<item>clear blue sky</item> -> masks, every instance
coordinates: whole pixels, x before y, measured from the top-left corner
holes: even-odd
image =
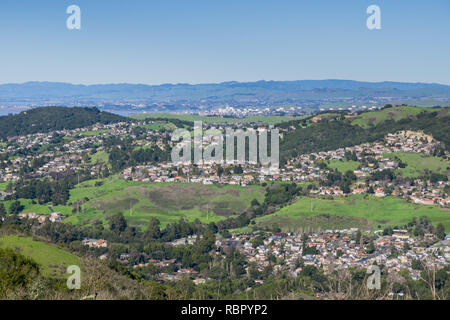
[[[417,1],[413,0],[295,0],[291,1],[279,0],[131,0],[127,1],[103,0],[0,0],[0,83],[13,83],[29,81],[60,81],[76,83],[117,83],[121,82],[154,84],[183,82],[192,83],[231,81],[322,79],[336,78],[369,81],[398,81],[450,83],[450,0]],[[80,5],[82,13],[81,31],[66,30],[66,8],[72,4]],[[374,3],[381,7],[382,29],[370,31],[366,27],[366,7]]]

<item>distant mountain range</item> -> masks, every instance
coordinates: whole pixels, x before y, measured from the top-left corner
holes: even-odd
[[[294,81],[228,82],[209,84],[171,84],[155,85],[133,84],[114,84],[76,85],[68,83],[40,82],[29,82],[21,84],[6,84],[0,85],[0,105],[34,105],[56,103],[63,105],[128,103],[133,104],[164,104],[181,105],[189,107],[212,107],[222,105],[241,106],[293,105],[316,106],[325,103],[345,102],[350,103],[383,103],[391,101],[429,99],[439,101],[450,101],[450,86],[432,83],[378,82],[364,82],[348,80],[300,80]]]

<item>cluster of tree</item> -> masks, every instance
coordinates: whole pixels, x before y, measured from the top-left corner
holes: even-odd
[[[420,218],[413,217],[412,221],[407,224],[407,228],[412,235],[417,236],[421,236],[423,237],[425,233],[430,233],[435,235],[439,239],[444,239],[446,235],[444,225],[440,222],[435,228],[429,219],[425,216],[418,217]]]
[[[441,240],[445,238],[446,234],[445,226],[439,222],[435,228],[427,216],[422,216],[418,218],[414,216],[411,221],[404,225],[404,229],[408,230],[411,235],[416,236],[423,237],[425,233],[429,233],[435,235],[437,239]],[[383,235],[391,235],[394,233],[394,229],[399,229],[399,226],[388,226],[383,229]]]
[[[406,168],[408,164],[398,157],[396,156],[394,156],[393,159],[398,162],[398,167],[401,168]]]
[[[446,185],[444,188],[444,193],[448,195],[450,195],[450,185]]]
[[[113,171],[118,172],[127,167],[133,166],[146,163],[155,163],[167,161],[170,159],[169,151],[160,149],[158,146],[153,146],[150,148],[145,148],[135,149],[130,145],[120,148],[116,147],[111,150],[109,156],[109,160]]]
[[[269,206],[276,206],[285,205],[296,198],[302,190],[302,186],[297,186],[294,182],[289,184],[274,184],[266,188],[266,191],[263,205],[268,207]]]
[[[17,214],[21,212],[24,208],[24,206],[19,202],[21,201],[15,201],[11,203],[9,209],[9,214],[12,216]],[[11,217],[7,215],[7,211],[3,203],[1,201],[0,203],[0,225],[1,223],[1,222],[11,218]]]
[[[356,151],[350,152],[351,151],[346,151],[344,156],[347,161],[358,161],[358,157],[357,156]]]
[[[40,274],[40,266],[33,260],[13,251],[12,249],[6,249],[0,248],[0,299],[8,299],[8,292],[18,289],[25,289],[29,287],[34,279]]]
[[[374,171],[371,175],[371,180],[376,181],[391,181],[395,179],[395,174],[393,170],[389,169],[383,169],[385,170]]]
[[[430,179],[425,179],[428,180],[432,183],[436,183],[440,181],[448,181],[448,176],[444,174],[434,172],[434,173],[429,174],[426,178],[428,177]]]
[[[245,212],[236,217],[230,217],[221,221],[217,222],[217,226],[220,231],[227,230],[225,229],[230,229],[239,228],[247,226],[250,222],[251,220],[247,212]]]
[[[40,204],[51,202],[55,205],[65,205],[69,198],[69,190],[74,187],[75,182],[72,179],[68,178],[57,181],[45,180],[32,179],[24,181],[25,180],[18,181],[15,186],[16,191],[14,194],[7,196],[7,200],[11,200],[23,198],[24,199],[37,199]]]
[[[353,172],[354,171],[347,171],[343,174],[336,169],[327,174],[326,180],[319,182],[324,186],[339,186],[344,193],[347,194],[351,193],[351,191],[350,187],[354,181],[358,180]]]

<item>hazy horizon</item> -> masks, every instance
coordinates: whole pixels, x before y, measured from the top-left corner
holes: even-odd
[[[450,83],[429,82],[421,81],[396,81],[390,80],[370,81],[354,79],[333,78],[322,78],[318,79],[305,79],[283,80],[263,79],[251,81],[247,81],[231,80],[216,82],[171,82],[151,83],[129,82],[109,82],[89,83],[87,82],[83,83],[79,83],[67,81],[56,81],[36,80],[32,80],[21,82],[0,82],[0,85],[22,85],[32,83],[53,83],[58,84],[79,85],[84,86],[107,85],[139,85],[152,86],[175,85],[208,85],[232,83],[241,83],[274,82],[287,82],[310,81],[347,81],[356,82],[377,84],[378,83],[401,83],[416,84],[435,85],[439,85],[450,86]]]
[[[82,84],[131,83],[154,85],[170,83],[219,83],[227,81],[251,82],[266,79],[277,81],[290,81],[300,79],[355,79],[373,82],[384,81],[438,83],[450,85],[450,43],[448,39],[450,28],[450,2],[446,0],[428,2],[413,0],[406,3],[381,0],[375,1],[381,10],[381,30],[369,30],[366,25],[368,6],[375,4],[370,0],[317,1],[269,0],[264,2],[231,0],[226,2],[200,0],[193,2],[174,0],[159,2],[137,0],[130,3],[101,0],[51,1],[13,1],[5,0],[0,2],[0,39],[3,49],[0,53],[0,83],[21,83],[33,80]],[[65,26],[68,15],[65,9],[74,4],[81,8],[81,30],[70,30]]]

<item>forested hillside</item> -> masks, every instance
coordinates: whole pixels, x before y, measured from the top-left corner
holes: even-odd
[[[420,130],[431,135],[438,140],[444,143],[447,150],[450,145],[450,117],[448,113],[437,110],[432,112],[422,112],[417,115],[401,119],[397,121],[390,119],[373,126],[366,128],[354,124],[351,119],[347,119],[342,115],[338,115],[333,118],[327,118],[304,128],[300,128],[307,120],[298,120],[278,125],[283,128],[295,127],[297,130],[290,130],[280,144],[280,151],[282,158],[313,152],[326,151],[356,145],[363,143],[376,141],[381,139],[388,133],[392,133],[403,130]]]
[[[105,124],[129,120],[127,118],[114,114],[102,111],[96,108],[86,108],[76,107],[72,108],[62,107],[44,107],[27,110],[16,115],[0,116],[0,138],[3,139],[13,136],[31,134],[39,132],[47,132],[55,130],[72,129],[84,127],[98,123]]]

